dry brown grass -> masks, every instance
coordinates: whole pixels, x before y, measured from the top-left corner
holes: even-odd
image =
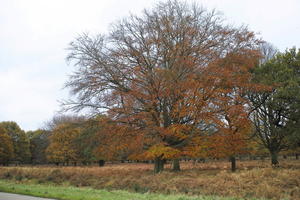
[[[181,165],[183,171],[175,173],[168,169],[160,174],[154,175],[152,171],[152,165],[148,164],[110,164],[102,168],[96,167],[0,167],[0,178],[13,179],[20,181],[35,180],[39,183],[45,183],[52,182],[56,184],[69,184],[77,186],[89,186],[94,188],[117,189],[124,189],[132,191],[141,192],[178,193],[182,193],[194,195],[202,194],[239,197],[248,198],[252,197],[274,199],[300,199],[300,161],[282,161],[280,169],[272,169],[269,165],[269,161],[245,161],[237,163],[239,170],[235,173],[231,173],[229,169],[229,162],[220,162],[199,163],[183,162]],[[170,168],[170,164],[165,167]]]

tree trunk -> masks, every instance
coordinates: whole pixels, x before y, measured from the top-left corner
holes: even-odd
[[[158,158],[155,158],[154,163],[154,173],[156,174],[162,172],[164,169],[164,160],[160,158],[156,157]]]
[[[278,166],[279,162],[278,161],[278,152],[274,151],[272,151],[270,152],[271,156],[271,163],[273,167],[274,167]]]
[[[236,171],[236,160],[235,156],[231,156],[230,158],[231,166],[231,171],[234,172]]]
[[[176,171],[180,171],[180,164],[179,159],[174,159],[173,162],[173,169],[171,170]]]
[[[297,152],[295,155],[295,159],[298,160],[299,158],[299,154]]]
[[[103,160],[99,160],[98,163],[99,166],[102,167],[105,165],[105,161]]]

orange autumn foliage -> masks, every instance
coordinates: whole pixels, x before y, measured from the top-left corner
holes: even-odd
[[[108,157],[114,157],[121,151],[126,151],[137,157],[150,158],[159,161],[166,158],[175,158],[187,155],[196,155],[193,150],[203,144],[203,137],[213,125],[219,133],[230,135],[237,135],[244,133],[248,125],[246,120],[235,119],[235,115],[243,115],[248,112],[246,107],[247,103],[243,95],[246,91],[260,88],[250,83],[251,75],[249,71],[258,61],[260,55],[257,50],[261,41],[256,38],[255,34],[244,27],[235,27],[224,25],[222,18],[214,12],[209,12],[195,5],[184,4],[177,1],[173,1],[166,3],[159,3],[153,10],[145,11],[141,17],[133,16],[116,23],[109,35],[101,35],[94,37],[85,34],[78,38],[70,44],[70,53],[67,59],[74,61],[78,68],[67,84],[78,99],[65,104],[77,111],[88,107],[97,112],[104,110],[114,123],[104,135],[108,134],[107,147],[99,147],[98,152],[107,152]],[[230,117],[231,125],[224,123],[225,116]],[[234,127],[239,127],[237,132]],[[232,137],[230,136],[223,143]]]
[[[48,146],[46,150],[47,154],[47,158],[50,162],[57,163],[64,163],[69,164],[69,162],[77,162],[79,157],[79,154],[77,146],[75,144],[75,139],[79,136],[80,132],[80,128],[75,128],[70,124],[60,124],[53,130],[51,136],[49,137],[50,141],[50,145]]]

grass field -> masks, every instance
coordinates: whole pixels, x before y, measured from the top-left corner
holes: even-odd
[[[183,197],[177,197],[169,196],[164,198],[187,199],[187,196],[204,195],[212,196],[233,197],[247,199],[255,198],[278,199],[300,199],[300,161],[295,160],[281,161],[281,167],[274,169],[270,168],[269,161],[244,161],[238,163],[238,170],[235,174],[230,172],[228,162],[191,163],[187,162],[181,164],[183,171],[175,173],[168,169],[159,174],[153,174],[152,169],[153,166],[149,164],[111,164],[104,167],[55,167],[51,166],[37,167],[0,167],[0,178],[24,184],[48,184],[64,186],[72,186],[78,188],[87,187],[96,189],[115,190],[124,190],[137,193],[148,194],[141,196],[150,199],[146,197],[149,193],[178,195],[176,194],[186,195]],[[133,200],[136,197],[129,197]],[[138,196],[137,199],[143,199]]]
[[[53,198],[63,200],[239,200],[236,198],[228,198],[212,196],[193,196],[195,197],[184,195],[171,195],[155,194],[147,193],[143,194],[124,191],[118,190],[111,191],[103,190],[99,190],[86,187],[82,188],[67,186],[57,186],[49,185],[16,183],[16,182],[4,180],[0,180],[0,191],[12,193],[15,193],[28,195],[42,197]]]

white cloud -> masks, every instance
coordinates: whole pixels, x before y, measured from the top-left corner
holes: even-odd
[[[38,128],[42,120],[44,121],[48,119],[53,115],[55,110],[58,110],[58,104],[57,100],[66,97],[66,91],[61,90],[66,76],[66,72],[59,72],[56,68],[56,74],[48,70],[50,68],[38,66],[42,64],[47,65],[43,62],[36,62],[29,65],[15,66],[10,69],[0,72],[0,92],[1,96],[0,101],[0,121],[4,121],[8,120],[17,121],[24,130]]]

